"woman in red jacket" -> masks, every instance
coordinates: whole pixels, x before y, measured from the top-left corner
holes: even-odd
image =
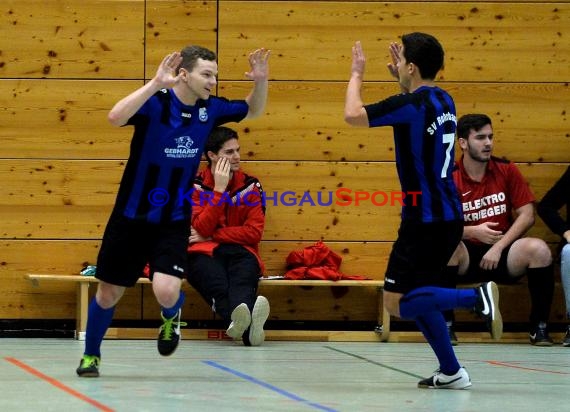
[[[217,314],[229,323],[226,334],[234,339],[243,339],[245,346],[257,346],[263,343],[265,336],[263,327],[269,315],[269,303],[265,297],[257,295],[258,280],[265,268],[259,254],[259,244],[264,230],[265,216],[261,185],[257,179],[242,172],[240,168],[240,150],[237,132],[227,127],[217,127],[211,133],[204,149],[209,166],[198,173],[191,196],[192,206],[191,229],[188,251],[189,255],[188,280],[200,293]]]

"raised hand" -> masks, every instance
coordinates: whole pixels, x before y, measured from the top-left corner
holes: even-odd
[[[352,56],[351,75],[356,75],[360,77],[363,77],[365,69],[366,58],[364,54],[362,46],[360,41],[357,41],[352,48]]]
[[[220,157],[215,167],[214,174],[214,179],[215,183],[214,190],[218,192],[224,192],[226,189],[229,182],[231,175],[230,177],[231,168],[229,159],[222,157]]]
[[[161,88],[172,88],[180,79],[181,75],[176,73],[176,70],[182,61],[182,57],[180,52],[174,52],[167,55],[162,61],[158,68],[154,79]]]
[[[245,73],[245,75],[248,79],[256,81],[259,80],[265,80],[268,78],[269,72],[268,62],[270,54],[270,50],[264,48],[260,48],[249,54],[249,58],[248,58],[251,69],[250,71]]]
[[[392,42],[389,47],[389,51],[391,56],[391,61],[387,65],[389,71],[391,75],[397,79],[399,79],[398,66],[399,61],[400,63],[400,55],[401,45],[394,42]]]

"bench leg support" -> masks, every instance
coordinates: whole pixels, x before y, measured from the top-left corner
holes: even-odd
[[[76,325],[75,338],[82,341],[85,340],[86,327],[87,325],[88,307],[89,293],[88,295],[89,287],[89,282],[79,282],[77,286],[77,300],[76,304],[77,308]]]
[[[380,341],[384,342],[388,341],[390,332],[390,322],[391,318],[390,314],[386,309],[383,304],[383,287],[378,288],[377,306],[378,320],[377,318],[378,325],[381,325],[379,332],[380,334]]]

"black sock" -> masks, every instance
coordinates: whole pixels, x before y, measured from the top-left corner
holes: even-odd
[[[553,265],[550,266],[538,268],[531,268],[527,269],[528,287],[531,299],[530,323],[532,328],[536,328],[540,322],[548,323],[554,290],[554,274]]]

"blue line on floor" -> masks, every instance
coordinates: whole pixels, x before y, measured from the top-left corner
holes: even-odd
[[[336,410],[317,403],[313,403],[294,394],[267,383],[259,380],[251,376],[225,366],[213,361],[201,361],[209,365],[234,375],[250,382],[258,385],[275,392],[288,398],[295,401],[306,404],[316,409],[329,412],[337,412]]]
[[[327,346],[323,346],[327,349],[335,351],[364,361],[384,368],[394,371],[402,373],[406,375],[421,379],[425,378],[424,377],[401,369],[395,368],[379,362],[374,361],[365,357],[353,353],[347,352],[333,347]]]

